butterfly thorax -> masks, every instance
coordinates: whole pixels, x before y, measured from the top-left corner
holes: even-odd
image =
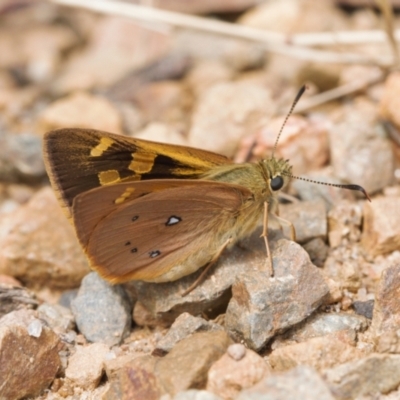
[[[201,179],[230,183],[246,187],[251,192],[256,203],[262,204],[272,198],[276,197],[277,192],[287,185],[292,167],[287,160],[279,159],[272,157],[260,161],[257,163],[246,163],[234,165],[224,165],[216,167],[203,174]],[[281,185],[277,186],[272,185],[280,178],[282,179]]]

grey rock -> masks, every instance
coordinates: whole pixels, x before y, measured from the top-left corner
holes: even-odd
[[[74,317],[69,309],[58,304],[54,304],[42,303],[38,308],[38,315],[40,319],[46,322],[48,326],[57,331],[61,333],[65,333],[70,330],[74,328],[75,324]]]
[[[380,393],[384,394],[398,387],[400,383],[400,355],[391,355],[371,354],[370,356],[356,361],[349,362],[334,368],[325,371],[324,375],[325,379],[329,384],[330,388],[336,399],[341,400],[347,400],[357,398],[360,396],[370,395]]]
[[[293,369],[285,373],[279,374],[275,374],[266,378],[251,388],[243,391],[239,394],[236,400],[291,400],[296,399],[319,400],[335,400],[326,385],[318,374],[312,368],[301,366]]]
[[[316,200],[292,203],[293,204],[285,204],[280,207],[280,216],[293,224],[296,231],[296,241],[299,243],[304,243],[312,239],[319,238],[325,239],[327,235],[327,221],[326,208],[325,203],[320,199]]]
[[[78,293],[78,289],[70,289],[72,290],[67,290],[62,293],[59,300],[59,304],[64,307],[69,308],[71,308],[71,304],[72,302],[76,297]]]
[[[222,398],[212,393],[205,390],[201,390],[191,389],[190,390],[184,391],[181,392],[176,394],[173,398],[173,400],[222,400]]]
[[[286,334],[282,335],[285,337],[289,337],[297,342],[301,342],[310,338],[323,336],[342,331],[349,331],[360,332],[364,331],[368,328],[369,324],[368,320],[361,316],[342,313],[317,313],[319,314],[313,315]]]
[[[373,314],[375,300],[368,300],[366,301],[354,301],[352,305],[354,310],[357,314],[365,317],[372,320]]]
[[[203,282],[187,295],[183,297],[182,293],[194,282],[201,273],[202,269],[175,282],[160,283],[132,282],[136,290],[138,302],[158,321],[163,320],[171,325],[177,317],[185,311],[195,316],[204,313],[212,315],[214,310],[225,310],[231,296],[230,288],[240,273],[244,271],[266,269],[266,255],[264,242],[260,237],[261,230],[257,230],[254,234],[241,242],[239,246],[226,250],[208,273]],[[283,234],[279,231],[269,231],[269,238],[270,245]]]
[[[228,331],[237,341],[244,340],[249,347],[255,350],[259,350],[274,336],[293,326],[306,318],[321,305],[328,294],[329,290],[320,272],[311,262],[307,254],[301,246],[286,239],[282,239],[271,243],[275,276],[271,278],[267,272],[249,270],[239,275],[232,289],[232,298],[228,306],[225,318],[225,326]]]
[[[12,181],[36,182],[45,176],[45,170],[42,155],[42,147],[40,138],[35,135],[27,133],[16,135],[8,135],[0,132],[0,180]]]
[[[0,318],[6,314],[15,310],[23,308],[29,309],[36,308],[38,304],[38,302],[35,295],[27,289],[23,287],[12,286],[3,284],[0,287]]]
[[[321,267],[323,266],[328,254],[328,247],[325,243],[321,238],[315,238],[304,244],[303,247],[307,252],[308,253],[313,264],[317,266],[317,267]]]
[[[211,321],[207,321],[202,318],[193,316],[187,313],[183,313],[177,318],[165,336],[158,342],[155,349],[164,352],[168,352],[174,347],[176,343],[195,332],[223,330],[223,327],[220,325]]]
[[[132,321],[131,317],[132,307],[127,295],[121,286],[113,286],[108,283],[99,277],[97,273],[92,272],[83,279],[77,297],[73,300],[71,305],[78,329],[85,337],[89,342],[102,342],[111,346],[120,343],[122,340],[130,331]]]

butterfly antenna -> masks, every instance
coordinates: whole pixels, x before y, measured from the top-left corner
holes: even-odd
[[[335,187],[343,189],[352,190],[358,191],[363,193],[366,198],[371,202],[371,200],[368,194],[363,187],[353,184],[336,184],[324,182],[317,181],[306,178],[299,177],[291,175],[292,174],[283,173],[283,176],[284,175],[291,178],[300,180],[312,183],[329,186]]]
[[[285,119],[276,139],[272,153],[272,157],[274,157],[274,154],[279,140],[282,132],[287,122],[287,121],[293,112],[294,109],[296,105],[307,88],[307,86],[303,85],[300,89],[296,96],[288,113]]]

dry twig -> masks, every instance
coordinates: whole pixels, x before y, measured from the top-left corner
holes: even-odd
[[[54,3],[67,6],[79,7],[111,15],[123,16],[142,21],[167,24],[177,27],[198,30],[262,43],[266,51],[299,59],[323,63],[334,63],[365,64],[383,66],[388,66],[392,64],[392,58],[379,56],[374,58],[358,54],[338,52],[318,49],[312,49],[306,46],[321,44],[355,43],[368,42],[372,36],[375,42],[384,40],[383,32],[371,31],[366,33],[344,32],[325,34],[320,33],[310,34],[299,34],[288,36],[284,34],[252,28],[247,26],[220,21],[138,5],[115,0],[98,0],[94,1],[86,0],[49,0]]]

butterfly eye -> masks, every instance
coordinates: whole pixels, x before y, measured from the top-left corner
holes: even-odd
[[[271,178],[270,185],[271,189],[274,191],[280,190],[283,186],[284,185],[284,181],[282,177],[281,176],[277,176],[272,179]]]

